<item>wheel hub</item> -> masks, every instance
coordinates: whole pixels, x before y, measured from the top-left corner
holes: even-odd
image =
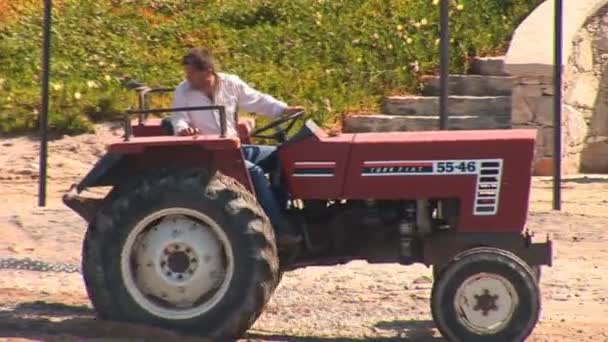
[[[160,265],[163,272],[170,277],[176,277],[181,280],[194,274],[198,266],[198,261],[197,256],[189,245],[181,243],[175,243],[165,248],[163,257],[161,259]]]
[[[454,298],[454,305],[458,319],[467,329],[478,334],[485,335],[493,334],[503,329],[510,323],[516,309],[519,304],[519,297],[514,287],[509,280],[499,275],[491,273],[480,273],[467,278],[458,289]]]
[[[128,272],[125,280],[129,290],[140,304],[157,315],[163,317],[189,317],[209,309],[222,297],[232,276],[232,253],[224,233],[212,221],[204,222],[205,217],[199,213],[185,209],[168,209],[163,212],[156,213],[143,220],[134,231],[123,251],[123,255],[129,251],[130,257],[123,258],[123,273]],[[184,212],[191,214],[186,217]]]
[[[475,295],[476,303],[475,307],[473,309],[476,311],[482,311],[484,316],[488,316],[490,311],[498,311],[497,302],[499,295],[491,295],[489,289],[484,289],[483,295]]]

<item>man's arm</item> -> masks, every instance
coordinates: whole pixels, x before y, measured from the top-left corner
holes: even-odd
[[[276,99],[270,95],[261,92],[253,88],[239,78],[234,76],[233,81],[235,84],[237,91],[237,96],[239,108],[240,108],[247,112],[259,114],[267,116],[271,118],[276,118],[287,113],[291,114],[294,108],[289,106],[284,102]]]

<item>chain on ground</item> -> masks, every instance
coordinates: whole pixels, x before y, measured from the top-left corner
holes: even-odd
[[[79,267],[77,266],[65,263],[51,263],[43,261],[35,260],[28,258],[0,258],[0,269],[6,269],[23,270],[43,272],[68,273],[80,273],[81,271]]]

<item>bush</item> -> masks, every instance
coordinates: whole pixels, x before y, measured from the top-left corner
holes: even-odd
[[[121,86],[121,79],[136,79],[155,86],[174,86],[183,78],[179,60],[188,47],[206,45],[217,54],[223,71],[237,74],[256,87],[290,103],[303,105],[321,124],[330,124],[346,113],[377,110],[380,98],[389,94],[417,92],[420,86],[419,75],[437,72],[439,60],[439,10],[435,0],[269,0],[189,1],[171,0],[107,1],[66,0],[57,2],[53,14],[51,110],[50,122],[56,131],[75,133],[90,131],[92,122],[117,118],[121,110],[134,105],[134,93]],[[24,2],[12,18],[0,24],[0,132],[36,129],[39,104],[39,90],[42,13],[39,2]],[[451,19],[451,72],[466,72],[467,58],[473,55],[489,55],[502,53],[515,27],[541,0],[463,0],[452,2]],[[162,101],[157,105],[168,105],[168,101]]]

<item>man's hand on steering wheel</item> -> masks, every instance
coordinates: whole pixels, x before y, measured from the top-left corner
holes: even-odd
[[[296,120],[304,115],[304,111],[303,107],[297,106],[290,106],[285,108],[280,116],[271,123],[252,132],[250,136],[253,137],[278,140],[281,143],[285,142],[287,133],[293,126]],[[272,129],[276,132],[269,136],[261,135],[261,133],[269,130]],[[291,121],[289,125],[286,128],[278,126],[290,121]]]
[[[294,114],[298,112],[304,111],[304,108],[300,106],[290,106],[286,107],[281,115],[282,116],[288,116]]]

